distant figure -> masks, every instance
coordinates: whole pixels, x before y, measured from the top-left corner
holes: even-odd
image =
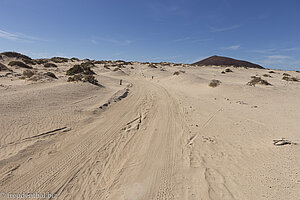
[[[154,77],[155,76],[152,76],[152,80]]]
[[[122,85],[122,78],[120,81],[120,85]]]

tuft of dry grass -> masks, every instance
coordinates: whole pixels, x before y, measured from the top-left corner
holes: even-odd
[[[220,80],[214,80],[216,79],[212,80],[211,81],[209,84],[209,86],[214,88],[218,86],[222,83]]]

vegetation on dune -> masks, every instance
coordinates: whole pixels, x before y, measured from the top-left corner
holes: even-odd
[[[86,75],[80,74],[76,74],[76,75],[69,77],[67,81],[70,82],[76,82],[80,81],[84,82],[88,82],[95,85],[98,85],[98,80],[92,75]]]
[[[12,61],[7,65],[11,66],[15,66],[23,68],[32,69],[32,67],[27,65],[24,63],[20,61]]]
[[[28,69],[28,70],[23,71],[23,77],[26,78],[30,78],[35,74],[34,71]]]
[[[255,86],[256,84],[267,85],[271,85],[268,81],[261,79],[261,77],[252,76],[252,78],[251,76],[252,80],[246,84],[250,86]]]
[[[52,62],[59,63],[67,62],[70,60],[68,58],[58,57],[53,57],[50,59]]]
[[[44,72],[44,75],[57,79],[58,79],[54,73],[50,72],[46,72],[45,74]]]
[[[90,75],[95,74],[95,72],[91,69],[90,64],[89,62],[89,64],[85,63],[83,63],[79,65],[75,65],[66,72],[67,75],[71,76],[73,75],[83,73],[81,74]]]
[[[95,85],[98,85],[98,80],[92,75],[96,73],[90,68],[95,65],[89,61],[84,63],[83,63],[79,65],[75,65],[71,68],[68,70],[66,74],[71,77],[68,78],[68,82],[75,82],[79,81],[88,82]]]
[[[79,61],[81,60],[75,57],[74,57],[70,59],[72,60],[71,61],[75,62],[73,61]]]
[[[35,62],[38,64],[44,64],[49,62],[49,59],[35,59]]]
[[[23,59],[32,60],[31,58],[25,55],[15,52],[4,52],[0,54],[3,55],[4,55],[8,57],[13,58]]]
[[[284,76],[282,79],[286,81],[289,81],[300,82],[300,79],[299,79],[295,77],[288,76]]]
[[[5,66],[5,65],[0,63],[0,71],[12,71],[10,69]]]
[[[209,84],[209,86],[214,88],[220,85],[221,83],[221,81],[219,80],[214,80],[216,79],[212,80],[211,81]]]
[[[36,65],[36,62],[34,60],[30,59],[22,59],[24,63],[25,62],[26,64],[35,65]]]
[[[291,75],[287,73],[283,73],[283,76],[291,76]]]
[[[157,68],[157,67],[154,63],[150,63],[152,64],[149,64],[149,67],[153,68]]]
[[[268,77],[271,78],[272,76],[267,74],[263,74],[264,77]]]
[[[53,67],[57,68],[57,65],[53,63],[46,63],[45,62],[44,67],[49,68],[49,67]]]
[[[226,73],[230,72],[234,72],[230,69],[229,68],[225,69],[225,72],[228,72]]]
[[[183,70],[178,70],[180,71],[176,71],[172,74],[175,75],[179,75],[181,73],[185,73],[185,71]],[[163,71],[162,69],[161,71]]]

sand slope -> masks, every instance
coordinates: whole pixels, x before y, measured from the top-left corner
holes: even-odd
[[[14,80],[9,82],[7,77],[1,80],[3,85],[13,85],[7,89],[3,87],[0,100],[1,118],[0,126],[1,130],[0,139],[1,158],[0,163],[0,192],[50,192],[57,195],[60,199],[180,199],[297,199],[300,195],[300,138],[299,131],[300,107],[298,102],[300,97],[300,82],[288,82],[281,79],[284,72],[278,71],[269,78],[263,78],[271,82],[272,86],[257,85],[256,87],[246,85],[252,75],[264,75],[270,70],[234,68],[232,73],[220,74],[225,68],[213,67],[204,67],[160,66],[153,68],[136,62],[133,67],[125,66],[126,74],[111,72],[98,65],[94,69],[103,88],[86,83],[67,83],[64,77],[63,64],[57,74],[62,77],[52,82],[29,84],[25,81]],[[286,138],[293,143],[276,147],[272,140]],[[214,89],[207,85],[213,79],[221,80],[222,84]],[[295,72],[287,72],[296,77],[300,75]],[[172,74],[179,70],[184,70],[176,76]],[[125,84],[118,85],[120,78]]]

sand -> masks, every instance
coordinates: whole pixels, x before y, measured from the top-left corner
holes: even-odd
[[[120,72],[105,68],[103,64],[97,64],[93,69],[99,82],[99,86],[81,82],[68,82],[65,73],[75,62],[58,64],[58,69],[46,69],[39,65],[34,66],[36,71],[50,71],[55,73],[58,79],[48,79],[37,81],[31,81],[10,75],[0,77],[0,190],[1,194],[36,193],[54,193],[58,199],[108,199],[112,200],[159,199],[197,200],[202,199],[300,199],[300,104],[300,82],[295,82],[282,80],[284,71],[275,70],[271,77],[262,77],[271,70],[261,69],[229,68],[234,72],[222,74],[225,68],[213,66],[200,67],[184,65],[159,65],[155,68],[136,62],[131,65],[125,65]],[[251,86],[247,85],[253,75],[258,75],[272,84],[272,86],[259,85]],[[222,81],[220,85],[214,88],[208,86],[213,79]],[[298,72],[286,72],[295,77],[300,77]],[[12,68],[15,72],[21,74],[24,69]],[[179,75],[173,75],[174,71],[180,71]],[[119,79],[123,79],[123,84],[119,85]],[[286,142],[277,142],[283,138]],[[2,76],[8,72],[1,72]],[[1,62],[7,64],[8,60]]]

